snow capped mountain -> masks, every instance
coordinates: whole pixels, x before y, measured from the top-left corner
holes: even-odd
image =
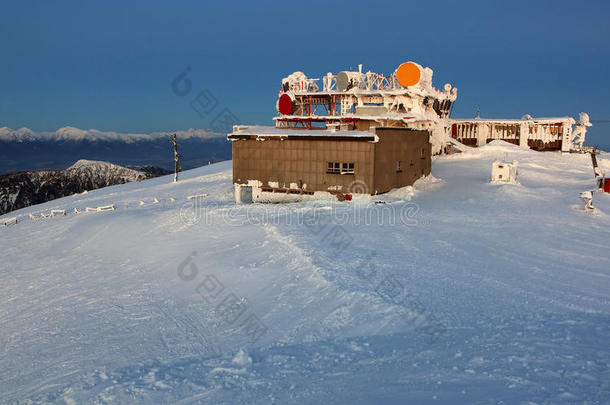
[[[150,177],[147,173],[123,167],[106,162],[80,160],[66,169],[59,171],[49,170],[45,171],[23,172],[0,176],[0,213],[3,214],[13,210],[48,201],[57,198],[113,185],[120,184]]]
[[[0,141],[9,142],[14,142],[33,141],[36,137],[33,131],[28,128],[21,128],[17,130],[14,130],[7,127],[0,127]]]
[[[0,174],[28,170],[62,169],[81,157],[91,160],[111,161],[124,166],[143,166],[150,165],[169,169],[173,168],[173,152],[169,146],[168,140],[171,134],[176,133],[180,142],[183,168],[187,169],[231,158],[231,143],[226,139],[226,135],[200,129],[192,129],[170,132],[155,132],[147,134],[101,131],[93,129],[85,130],[67,126],[52,132],[34,132],[27,128],[15,130],[6,127],[0,128]]]
[[[53,132],[35,132],[27,128],[21,128],[16,130],[6,127],[0,127],[0,141],[10,142],[14,141],[18,142],[39,140],[46,141],[81,141],[86,140],[94,142],[97,141],[119,141],[130,143],[141,141],[148,141],[162,138],[167,139],[171,134],[176,133],[179,139],[201,138],[205,139],[223,137],[227,135],[201,129],[191,129],[179,131],[167,132],[153,132],[148,134],[138,133],[122,133],[110,131],[101,131],[94,129],[85,130],[69,126],[65,126]]]
[[[143,178],[145,177],[145,173],[130,169],[107,162],[95,161],[81,159],[76,162],[65,170],[69,172],[75,173],[86,178],[90,178],[95,176],[109,178],[117,178],[122,180],[125,182],[134,181],[138,179],[138,177]]]
[[[0,228],[0,250],[4,253],[0,276],[0,391],[3,401],[45,403],[227,403],[270,404],[337,403],[366,404],[578,403],[605,404],[610,396],[610,263],[610,195],[596,193],[593,212],[585,212],[578,196],[595,185],[589,155],[537,152],[496,141],[483,147],[433,160],[431,176],[409,187],[371,198],[355,197],[352,202],[312,201],[289,204],[233,204],[231,161],[183,172],[177,184],[168,176],[113,186],[21,209],[1,218],[14,217],[19,223]],[[489,180],[494,159],[519,160],[518,184],[491,184]],[[32,220],[54,209],[65,210],[68,215]],[[597,161],[609,173],[610,154],[602,153]],[[81,162],[70,171],[86,170],[97,163]],[[110,204],[115,211],[86,212]]]

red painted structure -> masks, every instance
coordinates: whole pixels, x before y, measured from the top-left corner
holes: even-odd
[[[294,105],[291,97],[287,94],[282,94],[279,99],[278,104],[279,110],[281,114],[288,115],[293,113],[294,111]]]

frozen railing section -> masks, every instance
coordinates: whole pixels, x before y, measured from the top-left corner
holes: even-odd
[[[66,216],[66,210],[60,209],[53,209],[48,213],[43,212],[38,215],[30,214],[29,215],[30,220],[44,219],[53,217],[62,216]]]
[[[12,218],[10,218],[2,219],[2,222],[0,222],[1,225],[5,227],[8,226],[12,225],[16,225],[18,222],[17,216]]]
[[[113,211],[116,209],[115,208],[114,204],[109,204],[111,205],[99,206],[94,208],[90,207],[86,207],[85,210],[85,212],[96,212]]]
[[[32,222],[33,221],[55,217],[66,217],[69,213],[73,215],[88,213],[94,213],[114,211],[117,209],[117,205],[115,203],[93,207],[85,207],[83,210],[76,207],[69,211],[65,209],[52,209],[48,211],[26,214]],[[174,204],[178,200],[172,196],[162,198],[152,197],[145,199],[151,203],[145,203],[144,200],[139,200],[140,206],[149,205],[163,205],[164,207],[168,204]],[[0,227],[18,224],[20,221],[19,216],[10,218],[0,219]],[[202,199],[208,197],[208,193],[201,193],[187,196],[186,199],[190,201]],[[119,205],[124,209],[130,209],[130,202],[126,201]],[[131,208],[138,204],[131,203]]]

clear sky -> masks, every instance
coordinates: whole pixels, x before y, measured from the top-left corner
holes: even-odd
[[[434,86],[438,87],[449,81],[459,89],[454,112],[455,117],[473,117],[480,106],[482,117],[518,118],[527,113],[536,116],[577,116],[580,111],[589,112],[592,120],[610,120],[610,1],[501,1],[334,2],[322,1],[275,2],[187,1],[164,2],[152,1],[2,1],[0,8],[0,126],[17,128],[25,126],[38,131],[54,130],[65,125],[103,130],[145,132],[208,127],[216,112],[198,115],[188,104],[204,89],[217,99],[217,112],[226,107],[243,123],[271,124],[281,78],[299,69],[312,78],[364,64],[364,69],[389,74],[402,62],[412,60],[435,70]],[[172,92],[171,81],[188,67],[193,90],[183,97]],[[590,133],[598,144],[610,145],[610,123],[595,123]]]

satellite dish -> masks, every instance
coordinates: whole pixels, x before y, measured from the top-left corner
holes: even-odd
[[[293,98],[288,93],[287,95],[286,93],[281,95],[278,101],[278,108],[279,112],[283,115],[291,115],[294,111],[296,106],[295,106]]]
[[[337,90],[343,92],[343,91],[347,91],[350,80],[346,72],[342,71],[337,74],[336,79],[336,86]]]
[[[419,67],[413,62],[407,62],[400,65],[397,70],[396,75],[398,81],[403,87],[407,87],[412,86],[416,84],[420,81],[421,76],[421,72]]]

